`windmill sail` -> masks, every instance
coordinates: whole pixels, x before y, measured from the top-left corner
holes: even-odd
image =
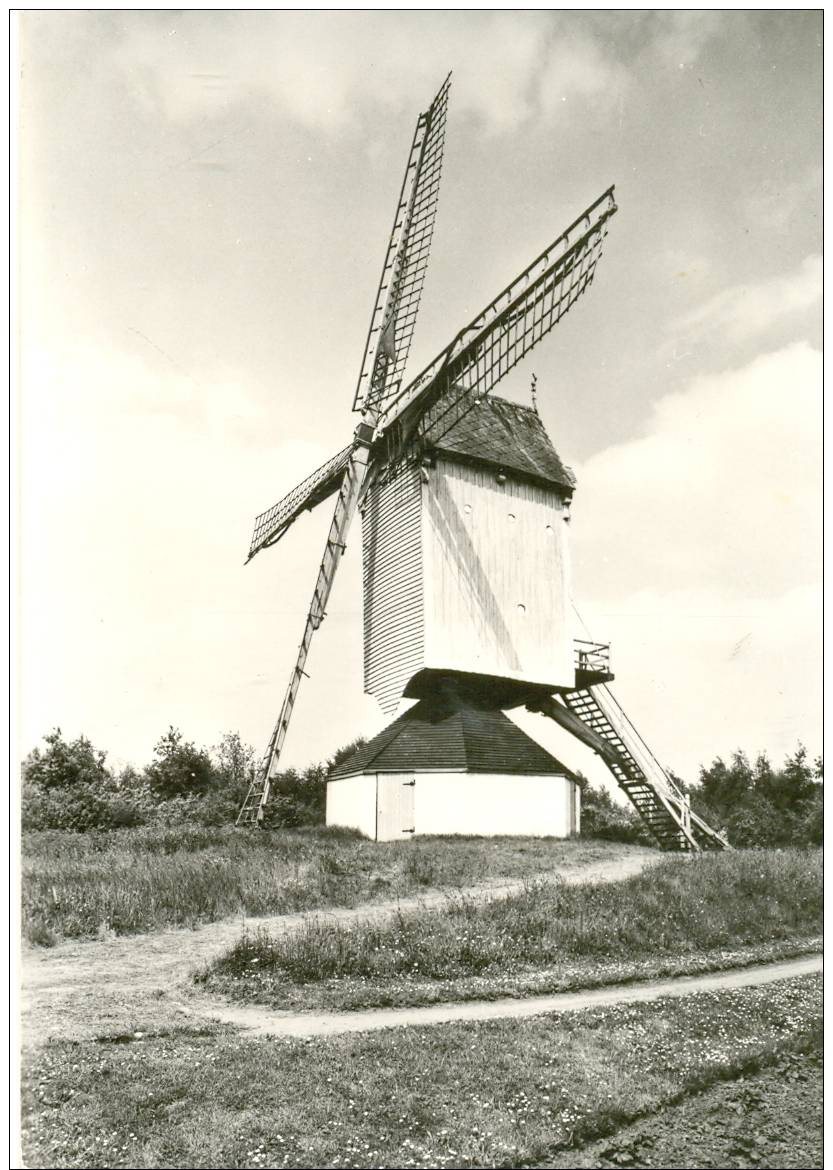
[[[411,343],[425,279],[438,202],[451,75],[449,74],[426,112],[419,116],[400,194],[366,342],[354,406],[374,420],[400,386]],[[278,541],[300,514],[325,500],[339,488],[355,445],[351,443],[265,512],[256,517],[248,558]]]
[[[273,506],[256,517],[247,562],[260,550],[277,542],[297,518],[306,510],[311,509],[334,493],[342,482],[354,446],[351,442]]]
[[[382,272],[354,400],[354,410],[379,412],[398,393],[413,335],[427,268],[437,209],[442,166],[447,110],[451,79],[449,74],[426,113],[419,116]]]
[[[599,197],[538,257],[465,328],[406,389],[388,403],[384,416],[386,450],[379,461],[393,467],[411,445],[419,449],[419,440],[429,429],[435,437],[456,424],[462,415],[486,394],[553,328],[591,284],[601,255],[607,222],[617,210],[612,186]]]

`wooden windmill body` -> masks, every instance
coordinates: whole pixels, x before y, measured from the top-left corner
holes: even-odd
[[[407,834],[445,833],[567,836],[580,830],[579,788],[571,772],[512,723],[502,711],[576,685],[566,531],[574,477],[561,463],[535,410],[487,396],[448,433],[428,434],[419,464],[405,464],[389,482],[367,494],[363,514],[364,654],[365,688],[389,715],[396,711],[403,697],[418,704],[335,771],[327,786],[327,823],[354,826],[375,839],[396,840]]]
[[[566,836],[579,830],[578,788],[572,773],[506,717],[505,711],[522,705],[552,718],[599,754],[665,849],[722,848],[726,843],[688,810],[686,799],[649,753],[609,692],[607,646],[574,641],[566,523],[575,480],[559,458],[535,409],[493,397],[492,389],[545,336],[591,285],[615,203],[609,187],[407,385],[403,376],[425,278],[439,190],[450,77],[417,123],[385,260],[353,404],[362,416],[351,443],[256,521],[249,556],[278,541],[301,514],[335,493],[335,509],[296,661],[272,735],[237,822],[258,825],[269,797],[313,635],[321,624],[352,518],[362,511],[365,689],[392,715],[404,697],[416,703],[330,776],[327,797],[327,823],[356,826],[373,839],[403,839],[419,833],[515,833]]]
[[[528,683],[551,690],[575,685],[566,520],[574,484],[572,474],[562,465],[535,410],[487,396],[448,432],[434,437],[430,429],[419,465],[405,465],[389,483],[368,493],[363,514],[365,689],[376,696],[384,712],[393,712],[402,694],[417,695],[425,672],[455,672],[516,682],[519,693]]]

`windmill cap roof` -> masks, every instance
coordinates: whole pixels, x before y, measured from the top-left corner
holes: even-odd
[[[571,772],[499,710],[481,708],[466,702],[449,703],[443,700],[423,699],[330,773],[330,780],[364,773],[387,772],[460,771],[503,774],[572,776]]]
[[[572,471],[562,463],[535,409],[500,398],[487,396],[471,406],[454,425],[444,431],[443,413],[447,405],[442,398],[428,414],[425,438],[427,447],[442,453],[490,465],[519,474],[524,477],[572,492],[576,482]]]

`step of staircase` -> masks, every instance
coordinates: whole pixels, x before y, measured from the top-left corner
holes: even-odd
[[[610,720],[590,688],[585,690],[570,692],[563,696],[566,707],[607,745],[617,753],[618,759],[613,761],[603,757],[619,786],[625,793],[663,850],[691,851],[726,848],[727,844],[707,826],[692,817],[683,822],[683,796],[675,797],[673,793],[663,796],[643,770]],[[675,799],[680,804],[680,812],[674,810]]]

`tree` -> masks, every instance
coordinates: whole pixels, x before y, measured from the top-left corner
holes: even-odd
[[[700,772],[700,784],[691,790],[693,809],[711,825],[725,824],[731,843],[741,846],[773,846],[820,844],[822,836],[822,784],[823,766],[821,758],[809,763],[805,748],[800,743],[794,754],[787,757],[782,767],[774,767],[764,752],[758,755],[752,767],[742,752],[735,752],[729,767],[719,758]]]
[[[217,785],[218,777],[208,753],[196,747],[193,742],[183,740],[182,733],[171,725],[168,731],[157,743],[155,749],[156,760],[144,770],[153,795],[159,800],[167,801],[182,796],[201,796]]]
[[[700,793],[709,807],[717,812],[721,820],[725,820],[731,811],[741,803],[753,786],[753,771],[745,754],[741,750],[733,753],[731,765],[727,766],[720,757],[716,758],[708,769],[701,767],[699,781]]]
[[[364,737],[358,737],[343,747],[336,750],[332,757],[327,764],[327,770],[328,774],[342,763],[352,756],[367,744],[367,739]]]
[[[81,832],[94,829],[133,826],[143,821],[143,813],[131,800],[123,798],[118,782],[105,764],[106,754],[98,749],[83,735],[72,741],[65,741],[59,727],[44,737],[46,750],[36,748],[24,762],[22,769],[21,808],[22,827],[26,830],[61,829]]]
[[[95,748],[83,734],[71,742],[64,741],[60,727],[44,737],[47,747],[45,751],[35,748],[23,764],[23,774],[25,782],[35,784],[44,790],[65,789],[82,784],[107,785],[112,779],[112,774],[105,765],[106,753]]]
[[[248,786],[253,778],[255,765],[255,749],[250,745],[243,742],[239,732],[228,732],[222,738],[219,744],[212,749],[217,774],[222,784],[237,787]]]

